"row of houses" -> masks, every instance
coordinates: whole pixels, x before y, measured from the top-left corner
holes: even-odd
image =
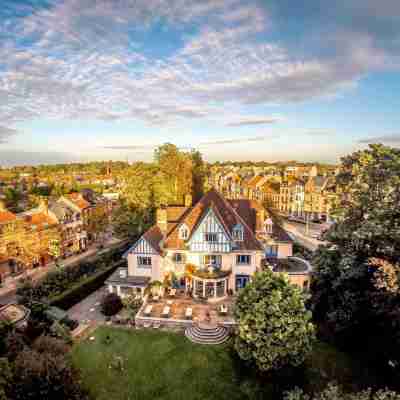
[[[29,269],[44,266],[54,259],[65,258],[83,251],[93,242],[103,234],[108,225],[112,206],[112,202],[102,196],[95,195],[92,191],[86,190],[79,193],[72,193],[64,195],[50,202],[42,199],[38,207],[27,211],[15,214],[5,208],[4,203],[0,202],[0,279],[4,280],[7,276],[17,274]]]
[[[289,166],[280,174],[270,174],[246,176],[244,177],[237,173],[232,171],[225,173],[216,174],[212,184],[228,198],[243,198],[261,201],[269,208],[282,214],[289,215],[303,219],[308,218],[312,220],[329,221],[332,206],[337,196],[334,171],[330,174],[320,175],[317,166]]]

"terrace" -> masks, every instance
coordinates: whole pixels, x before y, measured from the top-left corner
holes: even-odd
[[[153,324],[157,325],[174,326],[188,326],[194,323],[205,323],[215,325],[223,325],[230,326],[234,325],[233,309],[234,303],[234,298],[230,297],[213,303],[195,299],[183,293],[178,293],[173,296],[165,296],[161,298],[155,297],[147,297],[136,317],[136,325],[145,326]]]

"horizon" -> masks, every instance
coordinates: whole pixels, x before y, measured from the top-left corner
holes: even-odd
[[[340,157],[377,142],[396,147],[400,145],[399,115],[400,65],[400,1],[384,0],[378,4],[373,0],[336,1],[333,9],[316,2],[301,1],[295,9],[289,1],[206,0],[200,3],[193,0],[118,0],[112,4],[106,0],[5,0],[0,15],[0,165],[30,165],[101,161],[152,161],[154,147],[168,141],[182,148],[200,150],[207,162],[235,160],[276,162],[295,159],[299,162],[339,163]]]

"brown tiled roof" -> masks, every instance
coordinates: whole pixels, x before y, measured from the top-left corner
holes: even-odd
[[[144,233],[142,237],[152,246],[155,251],[161,254],[162,250],[160,246],[162,241],[163,237],[162,233],[160,229],[157,225],[154,225]]]
[[[184,224],[189,228],[189,235],[193,234],[192,233],[199,224],[210,208],[214,211],[227,232],[230,235],[235,225],[239,223],[244,226],[244,240],[237,243],[239,249],[254,250],[262,250],[261,246],[254,234],[254,231],[241,216],[231,205],[228,201],[223,198],[215,189],[212,189],[207,193],[197,202],[195,206],[190,209],[183,216],[179,222],[172,230],[168,232],[165,242],[165,247],[169,248],[184,249],[185,247],[185,241],[179,238],[179,225]]]
[[[80,193],[71,193],[65,196],[71,201],[79,208],[82,210],[86,209],[86,208],[90,207],[90,203],[86,201]]]
[[[43,212],[31,212],[33,213],[25,214],[23,217],[26,223],[37,226],[39,230],[47,227],[51,225],[56,225],[57,221],[52,218],[48,215]]]
[[[14,221],[16,218],[15,214],[12,213],[6,210],[4,211],[0,211],[0,224],[5,224]]]

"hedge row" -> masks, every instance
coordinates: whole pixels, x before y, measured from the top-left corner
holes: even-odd
[[[57,300],[57,304],[65,296],[69,297],[65,293],[75,292],[75,289],[82,286],[84,288],[77,290],[79,294],[81,290],[88,295],[90,289],[83,289],[88,285],[88,287],[95,287],[101,283],[101,277],[105,278],[122,262],[121,257],[127,246],[122,245],[110,250],[105,250],[92,258],[70,266],[48,272],[45,277],[36,282],[29,280],[25,280],[17,290],[17,296],[22,304],[29,303],[33,301],[46,302]],[[65,304],[71,304],[72,300],[68,300]]]
[[[94,292],[102,287],[105,281],[118,267],[123,266],[126,262],[125,260],[121,260],[114,264],[105,270],[101,270],[96,274],[89,277],[84,280],[79,282],[61,294],[49,299],[49,304],[60,308],[66,310],[72,307]]]

